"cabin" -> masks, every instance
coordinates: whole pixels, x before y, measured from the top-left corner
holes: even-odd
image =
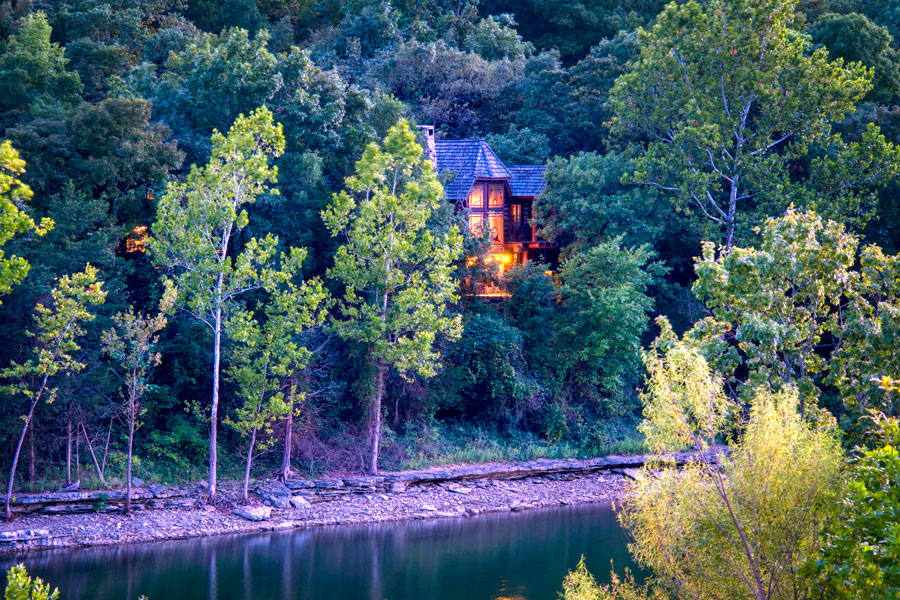
[[[469,227],[478,236],[488,227],[493,240],[490,256],[498,263],[501,273],[511,266],[535,260],[548,265],[548,269],[555,269],[559,255],[558,245],[538,238],[535,227],[530,224],[534,200],[545,188],[544,165],[505,165],[484,140],[436,140],[433,126],[421,126],[424,132],[427,153],[442,180],[447,200],[455,203],[459,209],[467,211]]]

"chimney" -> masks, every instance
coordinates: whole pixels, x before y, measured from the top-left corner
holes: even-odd
[[[432,125],[421,125],[417,127],[422,129],[424,133],[426,146],[426,156],[431,162],[434,169],[437,170],[437,161],[434,126]]]

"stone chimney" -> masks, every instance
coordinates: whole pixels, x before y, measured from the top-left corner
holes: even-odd
[[[427,158],[431,161],[432,165],[435,170],[437,169],[437,161],[434,126],[430,125],[421,125],[417,127],[423,130],[425,139],[426,153]]]

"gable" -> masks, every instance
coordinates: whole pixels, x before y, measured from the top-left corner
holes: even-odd
[[[439,174],[448,173],[456,174],[450,181],[445,184],[445,195],[449,200],[456,201],[465,199],[474,182],[480,179],[509,180],[512,176],[510,172],[499,158],[495,155],[486,142],[479,140],[437,140],[435,144],[437,163],[437,170]]]

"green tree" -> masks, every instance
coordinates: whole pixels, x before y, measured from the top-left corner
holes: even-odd
[[[157,315],[152,316],[143,314],[130,308],[113,316],[114,327],[105,331],[101,337],[105,353],[117,363],[113,368],[119,378],[124,382],[126,390],[126,412],[128,423],[128,432],[126,474],[126,497],[125,514],[131,513],[131,499],[134,433],[141,408],[140,402],[150,387],[149,379],[154,368],[160,364],[162,357],[156,350],[159,332],[167,326],[168,318],[174,308],[178,292],[170,282],[166,280],[164,293],[159,302]]]
[[[312,353],[302,342],[301,335],[311,327],[322,325],[327,313],[326,306],[327,294],[320,280],[314,279],[298,284],[294,280],[306,256],[306,250],[293,248],[283,267],[284,287],[275,291],[262,309],[265,318],[262,324],[249,310],[236,314],[229,326],[236,344],[228,375],[237,385],[244,403],[226,423],[244,436],[249,436],[242,492],[243,499],[247,501],[249,481],[255,449],[259,445],[269,447],[274,440],[269,439],[260,445],[258,434],[272,434],[272,425],[280,418],[294,413],[296,403],[304,401],[304,394],[298,391],[297,373],[305,369]],[[288,434],[285,451],[290,452],[290,439]]]
[[[17,235],[32,232],[41,236],[53,227],[53,221],[45,217],[38,225],[24,209],[25,205],[32,197],[32,190],[19,179],[24,172],[26,166],[8,140],[0,144],[0,294],[9,293],[13,286],[21,282],[29,272],[29,262],[24,258],[16,255],[6,256],[1,247]]]
[[[721,376],[713,373],[697,348],[678,339],[663,320],[663,333],[644,356],[648,372],[648,392],[645,398],[645,421],[641,428],[653,453],[670,453],[690,446],[705,451],[707,459],[694,459],[683,470],[665,469],[655,478],[649,470],[634,485],[620,513],[621,522],[635,538],[629,549],[640,564],[654,570],[653,582],[676,598],[709,599],[719,598],[765,600],[810,598],[810,581],[799,572],[803,563],[814,554],[838,484],[843,459],[832,419],[822,412],[814,422],[803,419],[797,409],[797,391],[788,388],[777,394],[761,388],[753,395],[746,424],[741,419],[743,407],[730,401],[723,392]],[[723,437],[729,440],[727,454],[716,440]]]
[[[859,274],[854,269],[858,239],[837,223],[823,220],[813,213],[796,211],[791,208],[782,218],[768,218],[760,231],[761,240],[758,247],[719,248],[717,253],[713,244],[705,242],[702,256],[695,263],[697,278],[693,290],[720,322],[727,323],[750,371],[748,390],[763,385],[776,388],[787,383],[796,386],[800,392],[802,413],[807,404],[815,401],[821,381],[827,369],[829,357],[819,352],[824,336],[838,334],[840,310],[849,294],[855,289]]]
[[[819,578],[820,589],[824,597],[837,600],[883,600],[900,596],[900,486],[896,485],[900,477],[900,421],[879,415],[874,418],[874,442],[870,448],[859,448],[860,454],[853,459],[848,475],[848,485],[840,504],[840,512],[831,522],[827,530],[820,555],[811,566]]]
[[[740,0],[702,5],[694,1],[667,5],[650,32],[643,33],[640,57],[629,72],[618,79],[610,95],[615,111],[613,126],[619,134],[638,135],[648,140],[644,154],[636,160],[626,181],[648,185],[673,195],[679,210],[696,211],[712,223],[729,250],[733,244],[736,230],[753,224],[753,213],[782,212],[790,197],[810,201],[829,193],[828,207],[847,218],[856,218],[863,224],[870,214],[855,210],[854,188],[884,183],[879,166],[862,172],[856,171],[827,189],[816,189],[813,197],[802,175],[806,167],[798,165],[815,145],[837,146],[831,153],[841,153],[841,140],[829,136],[832,121],[840,121],[871,88],[869,71],[858,63],[829,62],[825,49],[809,52],[804,38],[792,30],[796,0]]]
[[[216,494],[217,442],[221,347],[228,311],[238,295],[273,283],[274,273],[265,266],[276,253],[277,239],[270,235],[261,240],[252,239],[237,253],[236,235],[248,222],[246,207],[263,194],[278,192],[269,185],[277,181],[277,167],[270,165],[269,158],[280,156],[284,150],[284,138],[281,125],[273,122],[272,113],[263,106],[246,117],[239,115],[227,136],[215,131],[212,137],[212,152],[209,162],[203,167],[193,166],[185,182],[169,184],[159,203],[151,246],[156,262],[172,268],[184,307],[192,317],[208,326],[213,334],[212,396],[210,419],[209,494]]]
[[[58,589],[54,589],[51,593],[49,584],[45,584],[40,578],[36,578],[32,579],[28,574],[23,564],[12,566],[7,573],[7,585],[4,594],[4,600],[56,600],[60,597]]]
[[[337,194],[322,216],[333,235],[347,240],[338,248],[330,275],[345,286],[343,317],[334,324],[343,337],[366,345],[374,365],[375,377],[370,406],[371,442],[368,470],[376,474],[381,427],[381,407],[386,374],[391,367],[405,377],[434,375],[440,356],[433,343],[439,334],[453,340],[460,334],[460,317],[446,315],[446,304],[456,299],[452,263],[461,256],[463,239],[455,225],[444,236],[436,236],[428,228],[428,220],[443,202],[443,191],[430,162],[424,157],[408,122],[401,120],[388,131],[382,145],[370,144],[357,164],[355,175],[346,180],[347,191]]]
[[[11,505],[16,470],[23,443],[37,406],[42,401],[53,402],[57,396],[53,378],[58,375],[67,375],[81,371],[86,366],[75,358],[75,354],[80,348],[77,339],[85,333],[81,325],[95,318],[89,307],[104,303],[106,294],[96,277],[97,269],[88,264],[83,272],[61,277],[52,293],[53,303],[49,308],[42,304],[35,306],[34,328],[30,333],[35,343],[33,357],[23,363],[14,362],[0,372],[0,378],[10,381],[3,389],[8,395],[25,397],[28,407],[27,413],[22,416],[23,426],[13,458],[5,501],[5,518],[11,518]]]
[[[64,55],[64,49],[50,41],[51,29],[44,12],[35,12],[26,16],[16,34],[11,36],[0,59],[0,123],[6,124],[25,113],[37,113],[60,106],[73,105],[81,100],[82,85],[77,74],[66,70],[67,60]]]
[[[867,245],[859,252],[856,284],[840,314],[839,328],[833,335],[838,341],[837,347],[831,358],[827,382],[837,389],[849,414],[848,428],[855,434],[862,434],[867,427],[867,414],[874,410],[889,416],[900,416],[900,390],[895,386],[883,385],[884,378],[900,371],[900,255],[887,255],[876,245]]]
[[[886,28],[877,25],[861,14],[853,13],[845,15],[830,13],[822,16],[814,23],[810,31],[812,41],[825,47],[831,58],[841,58],[845,61],[857,62],[871,68],[873,73],[873,87],[866,99],[888,102],[900,95],[900,52],[891,47],[892,37]]]
[[[560,272],[557,356],[559,360],[558,376],[575,395],[596,396],[606,414],[622,414],[632,407],[625,402],[629,380],[634,384],[640,365],[641,338],[648,326],[648,314],[654,303],[647,293],[654,277],[664,273],[659,264],[652,263],[653,253],[647,246],[629,249],[620,247],[621,239],[614,239],[573,255],[560,266]],[[587,389],[596,389],[599,393],[588,394]]]

